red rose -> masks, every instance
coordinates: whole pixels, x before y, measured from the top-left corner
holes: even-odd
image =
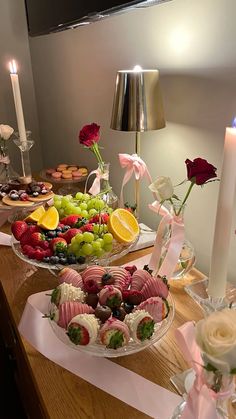
[[[192,161],[188,159],[187,158],[185,162],[187,169],[187,174],[188,180],[192,181],[198,185],[203,185],[207,181],[210,179],[217,177],[216,172],[217,169],[211,164],[207,162],[207,160],[201,158],[197,158]]]
[[[82,128],[79,134],[79,139],[80,143],[87,147],[91,147],[94,144],[98,142],[100,138],[100,134],[99,129],[100,131],[100,126],[95,123],[91,123],[93,124],[86,125]]]

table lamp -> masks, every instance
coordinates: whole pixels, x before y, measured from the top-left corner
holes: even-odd
[[[117,72],[116,84],[113,104],[113,108],[111,122],[111,129],[121,131],[128,131],[135,132],[135,153],[140,157],[140,133],[146,131],[157,130],[165,127],[165,121],[160,87],[159,78],[159,72],[157,69],[153,70],[147,70],[143,69],[139,66],[135,66],[133,70],[122,70]],[[140,198],[140,183],[136,179],[135,192],[135,200],[137,207],[136,211],[137,217],[139,216]]]

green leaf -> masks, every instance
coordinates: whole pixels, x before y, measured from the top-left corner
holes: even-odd
[[[217,372],[217,368],[212,365],[209,363],[208,364],[204,366],[204,369],[210,372],[212,372],[216,373]]]

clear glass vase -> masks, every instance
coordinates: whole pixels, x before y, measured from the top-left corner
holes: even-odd
[[[0,139],[0,182],[1,184],[8,183],[10,180],[17,179],[19,175],[15,172],[11,165],[7,146],[6,145],[6,141],[2,139]]]
[[[235,376],[228,374],[223,374],[219,371],[215,372],[211,372],[203,370],[204,383],[208,386],[209,390],[212,391],[212,397],[216,402],[216,414],[219,419],[232,419],[236,418],[236,395],[234,391],[235,389]],[[181,419],[183,413],[187,403],[187,400],[183,400],[176,408],[172,415],[171,419]],[[209,391],[209,398],[211,393]]]
[[[196,259],[195,254],[194,248],[191,242],[185,238],[183,243],[181,252],[175,269],[171,278],[174,279],[180,279],[184,277],[191,269],[194,265]],[[169,245],[171,240],[172,230],[171,225],[168,225],[166,232],[163,239],[161,257],[160,262],[160,266],[168,250]],[[176,204],[170,208],[170,212],[174,218],[180,222],[184,223],[184,219],[185,205],[183,206]]]
[[[118,198],[116,194],[114,192],[111,185],[110,186],[109,175],[110,163],[99,163],[98,167],[101,174],[100,181],[100,192],[99,194],[102,199],[106,202],[108,206],[114,209],[118,208]]]

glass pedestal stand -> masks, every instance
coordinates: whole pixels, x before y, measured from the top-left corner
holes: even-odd
[[[31,166],[30,164],[29,151],[35,142],[32,140],[22,141],[19,139],[15,139],[14,142],[20,150],[21,157],[22,171],[22,176],[18,177],[19,181],[23,184],[29,184],[32,180]],[[30,133],[28,130],[27,133],[27,139],[30,135]]]

